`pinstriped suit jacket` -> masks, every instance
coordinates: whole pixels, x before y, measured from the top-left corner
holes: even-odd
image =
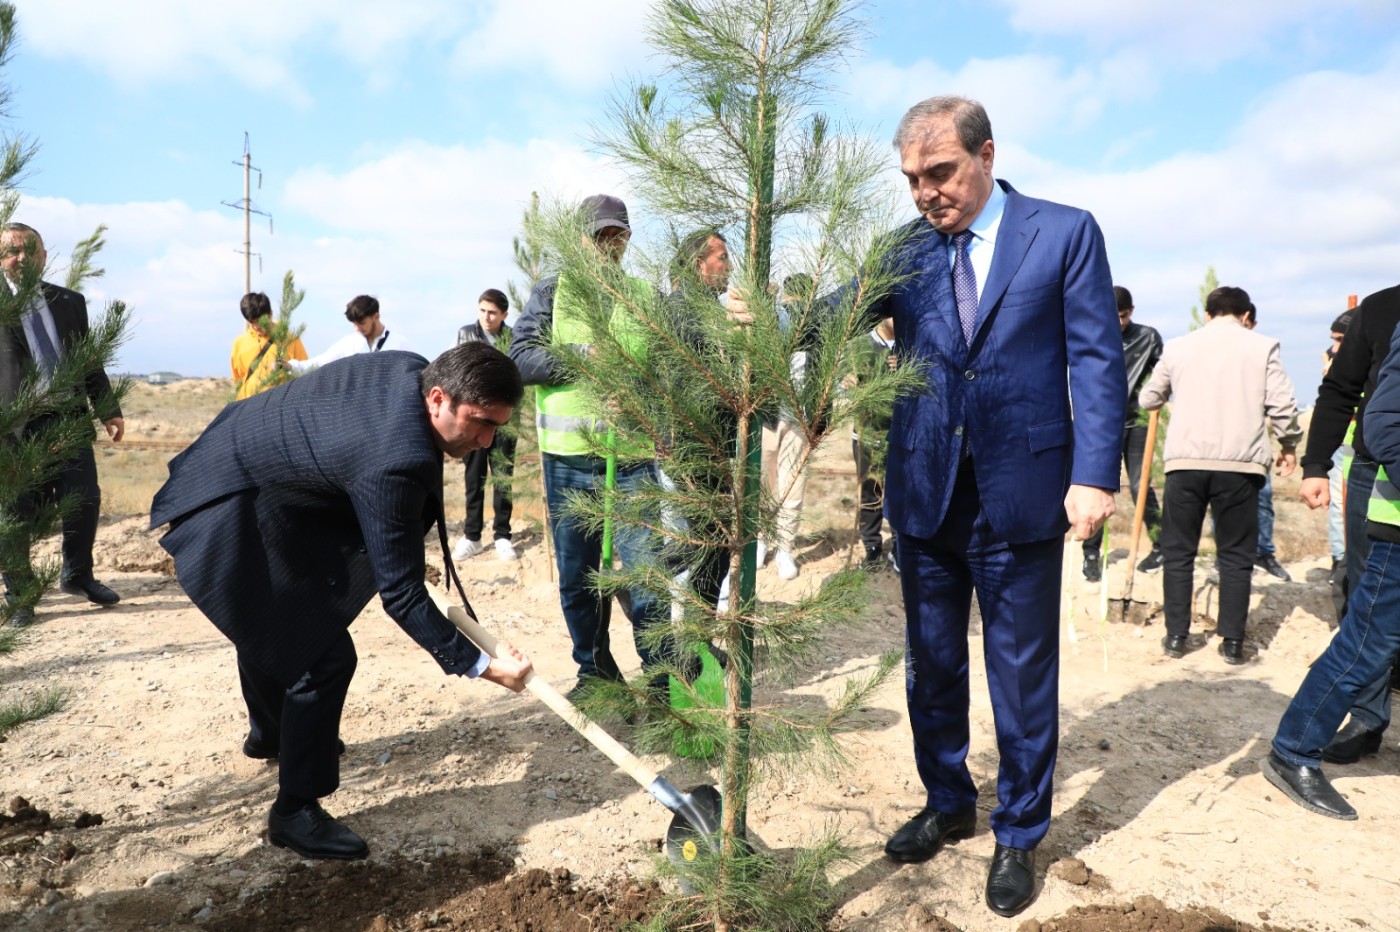
[[[443,456],[434,443],[418,380],[428,361],[411,352],[387,351],[341,359],[284,385],[226,407],[192,446],[170,461],[170,478],[153,500],[151,526],[172,525],[160,543],[174,558],[178,579],[193,602],[238,648],[243,659],[290,687],[380,592],[386,612],[449,673],[465,674],[481,654],[436,608],[425,590],[425,537],[442,514]]]

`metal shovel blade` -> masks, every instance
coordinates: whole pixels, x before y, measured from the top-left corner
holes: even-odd
[[[587,718],[549,683],[532,671],[525,680],[525,688],[554,712],[661,804],[675,814],[667,833],[668,855],[678,863],[694,860],[702,845],[713,849],[718,843],[722,806],[721,795],[712,785],[698,786],[689,793],[682,793],[595,723]],[[450,621],[488,655],[497,657],[498,639],[483,628],[459,606],[453,605],[434,586],[427,586],[429,595]]]
[[[714,786],[706,784],[693,787],[688,794],[679,794],[681,798],[680,804],[673,809],[675,813],[666,833],[666,849],[669,860],[680,868],[696,860],[702,850],[717,851],[722,813],[722,797]]]

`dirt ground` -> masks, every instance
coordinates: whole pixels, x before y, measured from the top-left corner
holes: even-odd
[[[306,862],[265,843],[265,815],[276,787],[276,767],[241,755],[245,726],[231,647],[185,598],[135,508],[103,519],[97,571],[124,599],[106,610],[55,592],[40,605],[27,647],[0,662],[0,690],[10,697],[61,684],[70,692],[64,711],[15,731],[0,749],[0,929],[210,930],[611,929],[648,914],[657,892],[650,878],[670,815],[530,696],[447,677],[373,603],[353,628],[361,662],[345,710],[341,789],[324,804],[368,839],[372,857],[353,864]],[[1227,667],[1210,640],[1178,662],[1161,656],[1159,612],[1142,625],[1100,622],[1103,589],[1075,577],[1066,597],[1061,692],[1062,733],[1054,822],[1036,857],[1042,888],[1034,905],[1013,920],[998,919],[981,902],[993,841],[985,819],[994,805],[996,754],[974,623],[972,770],[983,792],[978,833],[921,865],[897,865],[882,857],[882,843],[922,802],[898,677],[886,685],[847,742],[856,765],[834,779],[811,773],[761,785],[751,801],[751,840],[773,851],[791,849],[833,822],[842,828],[855,856],[839,877],[843,899],[829,926],[837,930],[1033,930],[1400,929],[1400,752],[1392,738],[1374,759],[1328,771],[1361,815],[1351,824],[1309,815],[1265,783],[1256,764],[1308,664],[1332,636],[1325,520],[1296,502],[1296,478],[1277,487],[1279,552],[1296,581],[1284,583],[1256,574],[1247,666]],[[568,645],[542,541],[527,533],[518,563],[500,563],[490,551],[460,565],[481,619],[529,652],[543,675],[562,688],[573,684]],[[845,683],[903,641],[901,604],[895,577],[877,578],[861,624],[829,645],[821,663],[770,700],[830,703]],[[759,573],[760,598],[790,602],[848,559],[854,479],[826,474],[810,485],[798,580],[781,581],[770,565]],[[128,406],[130,439],[189,440],[219,407],[220,382],[142,389]],[[147,501],[159,471],[105,449],[98,463],[109,501]],[[678,787],[717,781],[693,761],[648,758]],[[1126,558],[1126,534],[1117,533],[1106,592],[1117,595]],[[1160,603],[1160,576],[1137,576],[1138,596]],[[1215,611],[1203,557],[1198,583],[1201,608]],[[822,462],[833,471],[848,467],[838,449]],[[630,727],[607,725],[626,744]]]

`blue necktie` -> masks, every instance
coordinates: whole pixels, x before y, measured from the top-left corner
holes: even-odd
[[[25,322],[29,325],[27,329],[33,334],[30,350],[36,364],[42,374],[42,381],[46,386],[59,363],[59,354],[48,333],[40,306],[32,308],[26,315]]]
[[[970,262],[968,248],[974,234],[967,229],[952,236],[956,251],[953,269],[953,279],[956,303],[965,342],[970,346],[973,336],[977,314],[978,297],[975,272]]]

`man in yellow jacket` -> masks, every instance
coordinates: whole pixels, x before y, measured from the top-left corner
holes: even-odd
[[[278,370],[277,354],[268,330],[272,317],[271,302],[265,293],[248,293],[240,301],[240,311],[247,324],[244,331],[235,339],[231,354],[231,371],[235,386],[235,400],[242,400],[279,384],[275,376]],[[299,338],[294,338],[287,347],[287,359],[307,361],[308,355]]]

